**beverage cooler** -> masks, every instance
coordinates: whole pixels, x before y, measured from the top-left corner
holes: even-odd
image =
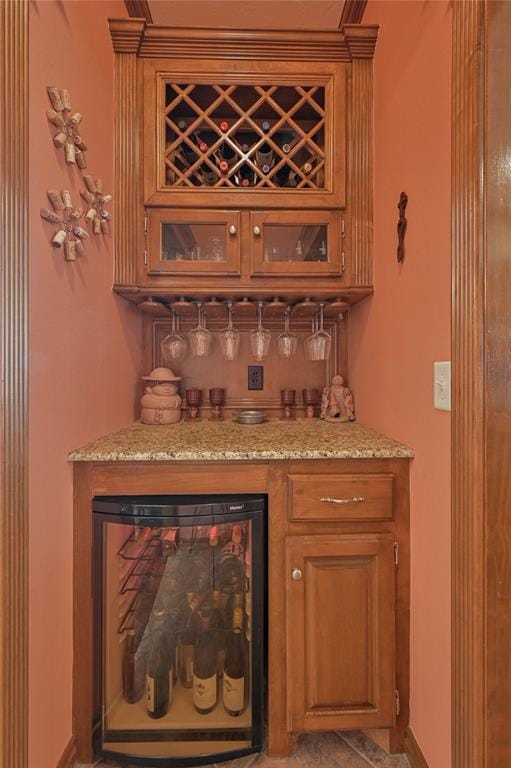
[[[94,533],[93,564],[94,636],[94,753],[133,765],[188,766],[218,762],[261,750],[264,694],[266,497],[247,495],[239,496],[162,496],[96,497],[93,502]]]

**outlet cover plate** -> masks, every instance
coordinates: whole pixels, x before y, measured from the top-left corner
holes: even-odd
[[[263,390],[263,385],[264,379],[263,375],[264,367],[261,365],[248,365],[248,390]]]
[[[441,362],[434,362],[434,408],[440,410],[451,411],[451,361],[445,361]]]

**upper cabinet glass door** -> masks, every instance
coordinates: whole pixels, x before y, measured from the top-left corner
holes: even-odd
[[[251,267],[253,275],[308,276],[341,276],[344,269],[344,260],[341,243],[341,218],[339,212],[325,211],[286,211],[252,212],[251,217]]]
[[[314,199],[344,205],[345,138],[345,72],[342,64],[314,63],[311,73],[300,77],[295,73],[279,73],[267,65],[268,75],[254,82],[249,73],[232,72],[227,78],[224,73],[214,71],[216,63],[212,62],[212,71],[206,79],[192,74],[155,71],[154,66],[147,62],[145,84],[147,141],[151,145],[146,156],[146,202],[164,201],[165,196],[181,194],[184,205],[219,192],[228,201],[233,195],[239,205],[253,205],[254,193],[261,199],[287,200]]]
[[[203,275],[213,274],[239,275],[239,213],[235,211],[166,211],[156,210],[150,212],[148,217],[149,273],[154,275],[169,274],[198,274]]]

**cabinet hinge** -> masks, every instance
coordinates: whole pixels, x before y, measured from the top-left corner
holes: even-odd
[[[399,692],[396,688],[395,693],[395,708],[396,716],[400,716],[400,699]]]
[[[399,560],[399,547],[398,542],[394,542],[393,548],[394,552],[394,562],[397,567]]]
[[[341,219],[341,237],[344,238],[345,236],[345,223],[344,219]]]
[[[345,254],[343,250],[341,253],[341,272],[344,273],[345,271]]]
[[[148,233],[148,218],[146,215],[144,218],[144,236],[147,237]]]
[[[144,267],[147,269],[148,262],[147,251],[148,250],[144,250]]]

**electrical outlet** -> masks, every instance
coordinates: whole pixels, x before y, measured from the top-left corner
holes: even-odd
[[[248,390],[263,390],[263,366],[255,365],[251,366],[248,366]]]

